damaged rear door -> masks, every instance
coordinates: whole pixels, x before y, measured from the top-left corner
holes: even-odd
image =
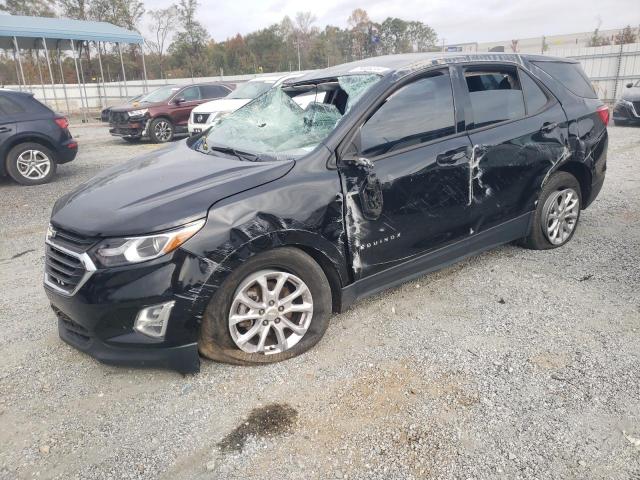
[[[461,91],[456,93],[459,104],[464,106],[467,129],[473,146],[469,167],[468,204],[472,210],[474,234],[512,220],[515,229],[519,225],[526,230],[527,222],[526,214],[534,209],[540,187],[551,168],[569,157],[567,120],[563,109],[555,97],[523,70],[513,65],[485,65],[459,66],[459,76],[466,81],[455,84]]]
[[[470,218],[468,210],[468,168],[471,143],[464,131],[458,132],[449,69],[430,72],[406,81],[385,98],[357,129],[341,155],[339,169],[345,194],[347,231],[354,275],[358,279],[389,268],[435,248],[468,236]]]

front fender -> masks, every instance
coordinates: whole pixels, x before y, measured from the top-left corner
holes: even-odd
[[[208,262],[212,270],[201,291],[199,307],[204,311],[210,299],[231,272],[254,255],[275,248],[290,246],[301,248],[314,257],[328,273],[343,287],[350,282],[347,266],[347,249],[343,218],[343,196],[341,192],[338,175],[335,171],[323,171],[293,176],[289,174],[273,182],[222,200],[213,206],[209,211],[205,227],[182,247]]]
[[[246,242],[236,245],[226,245],[209,254],[210,275],[202,285],[192,310],[196,318],[200,319],[214,294],[233,271],[250,258],[255,255],[272,249],[286,246],[299,248],[307,252],[312,252],[312,256],[320,263],[323,268],[331,267],[342,287],[349,283],[344,256],[338,247],[319,235],[309,231],[290,229],[282,229],[251,237]],[[235,232],[235,238],[245,238],[249,232]],[[211,257],[218,257],[221,261],[214,261]],[[234,238],[233,232],[230,238]]]

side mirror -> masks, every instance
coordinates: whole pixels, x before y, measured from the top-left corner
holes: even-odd
[[[362,168],[365,170],[373,170],[374,166],[372,162],[368,159],[363,157],[355,157],[351,158],[345,158],[341,160],[341,163],[347,165]]]
[[[626,86],[626,88],[631,88],[633,87],[633,83],[627,83]]]
[[[176,105],[180,105],[182,103],[186,101],[183,97],[180,97],[176,99],[175,98],[174,102]]]

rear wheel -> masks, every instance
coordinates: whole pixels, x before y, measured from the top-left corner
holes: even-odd
[[[530,233],[520,242],[524,247],[532,249],[548,249],[560,247],[570,241],[574,234],[578,224],[582,202],[580,186],[576,178],[567,172],[557,172],[551,176],[541,192]]]
[[[149,136],[153,142],[158,143],[163,143],[168,142],[172,140],[174,136],[174,127],[172,123],[169,119],[160,117],[162,118],[156,118],[151,121],[148,128],[148,132]]]
[[[309,255],[295,248],[284,247],[257,255],[246,262],[230,275],[212,298],[204,316],[199,342],[200,353],[211,359],[229,363],[247,365],[278,362],[298,355],[312,348],[322,337],[327,329],[331,310],[331,290],[327,279],[322,269]]]
[[[17,182],[24,185],[38,185],[48,183],[55,176],[56,165],[53,153],[46,147],[37,143],[27,142],[16,146],[11,149],[7,157],[7,170],[10,176]]]

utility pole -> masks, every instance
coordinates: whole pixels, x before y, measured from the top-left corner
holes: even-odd
[[[298,71],[302,70],[301,69],[301,58],[300,47],[300,43],[299,39],[296,39],[295,43],[294,41],[294,44],[297,48],[298,68]]]

